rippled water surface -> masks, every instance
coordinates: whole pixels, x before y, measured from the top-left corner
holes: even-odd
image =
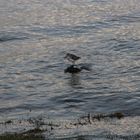
[[[0,120],[4,120],[10,118],[22,118],[30,116],[46,115],[56,117],[66,117],[70,118],[74,116],[81,115],[89,112],[96,113],[109,113],[119,111],[129,115],[140,116],[140,4],[139,0],[64,0],[23,0],[0,0]],[[69,65],[69,62],[65,61],[64,57],[67,52],[70,52],[76,54],[82,58],[77,64],[87,64],[92,67],[92,71],[82,71],[81,73],[73,75],[64,73],[64,69]]]

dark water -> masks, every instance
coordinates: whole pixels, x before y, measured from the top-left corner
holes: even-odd
[[[139,0],[104,0],[100,1],[96,0],[82,0],[78,1],[74,0],[35,0],[37,1],[29,0],[0,0],[0,85],[0,120],[27,118],[30,116],[34,117],[41,115],[58,118],[68,118],[70,119],[89,112],[94,113],[109,113],[118,111],[124,113],[129,116],[140,116],[140,4]],[[90,65],[92,67],[92,71],[83,71],[77,75],[64,74],[64,69],[69,65],[67,61],[64,60],[64,57],[67,52],[75,53],[82,58],[78,63],[82,63]]]

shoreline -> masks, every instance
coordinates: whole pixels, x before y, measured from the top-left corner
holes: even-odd
[[[89,137],[97,138],[102,139],[100,138],[111,139],[128,139],[126,140],[132,139],[130,140],[135,139],[135,140],[140,139],[140,128],[139,130],[140,122],[140,116],[123,116],[125,115],[119,112],[115,112],[117,113],[107,114],[100,114],[96,115],[88,114],[77,119],[71,120],[64,120],[60,121],[56,120],[47,120],[31,118],[29,120],[17,121],[19,120],[13,121],[7,121],[0,124],[0,129],[2,130],[3,128],[3,133],[0,134],[0,140],[22,140],[22,139],[26,140],[30,140],[34,139],[34,140],[63,139],[71,140],[75,138],[83,137],[84,140]],[[6,128],[10,130],[6,132]],[[5,133],[4,131],[5,128]]]

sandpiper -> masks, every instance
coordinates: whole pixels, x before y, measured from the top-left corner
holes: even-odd
[[[65,57],[63,57],[68,59],[66,60],[68,60],[74,64],[76,63],[74,62],[80,59],[80,57],[70,53],[67,53]]]

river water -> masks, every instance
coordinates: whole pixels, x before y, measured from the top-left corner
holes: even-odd
[[[139,0],[54,0],[0,0],[0,120],[17,119],[40,116],[39,115],[57,118],[66,118],[70,119],[88,113],[103,113],[122,112],[127,116],[140,116],[140,4]],[[93,69],[90,71],[82,71],[81,73],[73,75],[64,73],[64,69],[71,64],[64,59],[64,57],[67,52],[74,53],[81,57],[78,64],[88,64]]]

